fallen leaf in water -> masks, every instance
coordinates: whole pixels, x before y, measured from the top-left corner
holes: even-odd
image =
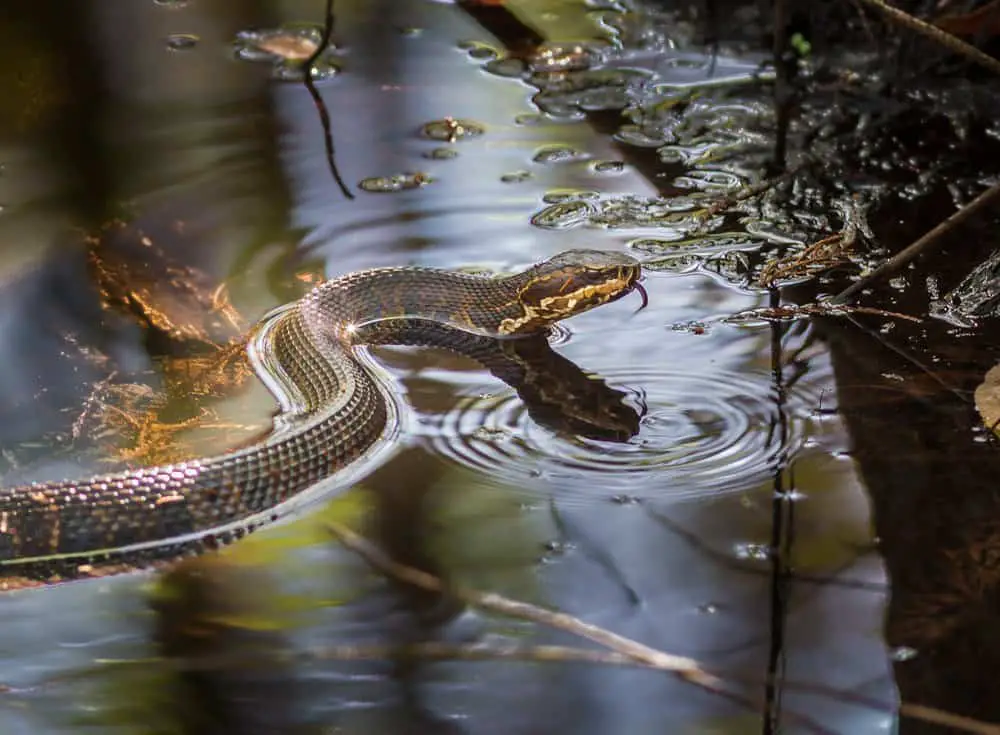
[[[986,375],[982,383],[976,388],[974,397],[976,407],[985,425],[993,431],[1000,425],[1000,364],[992,368]]]
[[[311,57],[317,50],[318,44],[312,39],[293,34],[276,34],[261,40],[258,45],[263,50],[285,59],[303,61]]]

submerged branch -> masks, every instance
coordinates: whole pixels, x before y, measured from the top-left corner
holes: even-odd
[[[694,659],[668,654],[574,617],[495,594],[445,584],[440,578],[416,568],[397,563],[381,550],[353,531],[340,524],[329,522],[324,526],[332,536],[385,576],[433,592],[449,593],[468,605],[555,628],[587,639],[606,647],[611,651],[595,651],[559,646],[454,646],[438,643],[422,643],[401,647],[335,647],[313,653],[314,656],[350,660],[375,659],[403,655],[431,660],[523,660],[542,663],[575,662],[640,667],[673,673],[685,681],[746,706],[755,707],[754,703],[725,689],[725,683],[750,683],[737,676],[722,676],[710,672]],[[870,697],[817,684],[781,681],[784,688],[814,693],[876,711],[897,712],[900,716],[931,723],[947,725],[957,731],[982,735],[1000,735],[1000,726],[922,705],[903,702],[895,709]],[[820,723],[798,713],[786,712],[786,717],[815,732],[831,732]]]
[[[687,681],[715,692],[720,692],[722,682],[702,669],[694,659],[668,654],[564,613],[559,613],[527,603],[510,599],[495,593],[485,593],[446,585],[437,577],[415,568],[399,564],[390,558],[385,553],[351,530],[339,524],[329,523],[325,527],[342,544],[359,555],[373,567],[390,577],[432,592],[447,592],[467,604],[509,616],[551,626],[585,638],[629,657],[633,660],[662,670],[671,671]]]

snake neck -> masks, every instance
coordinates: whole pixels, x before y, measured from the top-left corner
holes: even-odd
[[[392,329],[392,323],[419,320],[431,321],[469,332],[486,336],[501,336],[500,325],[506,320],[519,318],[524,313],[517,295],[527,281],[525,274],[499,278],[432,269],[411,267],[368,270],[341,277],[321,285],[303,299],[302,310],[308,323],[346,345],[366,341],[362,335],[376,327]]]

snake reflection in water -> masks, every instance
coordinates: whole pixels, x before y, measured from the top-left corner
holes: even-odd
[[[569,390],[608,393],[596,401],[612,428],[592,430],[595,436],[630,438],[638,429],[638,414],[620,402],[622,394],[586,377],[571,362],[554,383],[536,374],[531,356],[551,324],[639,290],[646,305],[639,263],[626,254],[572,249],[516,275],[497,278],[426,268],[381,268],[349,274],[324,283],[298,301],[274,311],[253,329],[247,345],[253,368],[281,405],[272,432],[260,443],[215,457],[76,480],[36,484],[0,490],[0,589],[90,574],[120,571],[209,549],[230,541],[283,514],[281,504],[362,457],[393,423],[390,398],[356,351],[361,346],[379,344],[437,345],[470,355],[515,388],[540,414],[563,401],[571,430],[587,434],[587,418],[573,417],[572,403],[559,398],[558,380],[582,376]]]

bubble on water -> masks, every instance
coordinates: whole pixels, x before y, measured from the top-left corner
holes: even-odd
[[[659,148],[665,142],[663,136],[659,134],[646,131],[634,125],[624,125],[614,134],[613,139],[619,142],[636,147],[643,148]]]
[[[503,174],[500,178],[501,182],[510,184],[513,183],[520,183],[531,179],[533,175],[529,171],[523,170]]]
[[[527,70],[525,63],[521,60],[516,58],[506,57],[492,60],[483,65],[483,69],[488,72],[494,75],[505,78],[518,78],[523,76]]]
[[[287,82],[301,82],[304,76],[302,65],[295,63],[276,64],[272,72],[272,76],[276,81]],[[310,76],[315,82],[331,78],[341,72],[340,66],[329,60],[318,61],[310,67]]]
[[[200,39],[197,35],[181,33],[168,35],[165,41],[168,49],[172,51],[184,51],[192,49],[199,43]]]
[[[628,69],[608,69],[604,68],[552,73],[533,72],[526,80],[540,90],[532,100],[538,108],[553,117],[570,120],[582,117],[582,111],[621,110],[630,103],[629,88],[648,77],[648,72]]]
[[[905,646],[898,646],[890,650],[890,659],[896,662],[905,662],[913,659],[918,655],[918,651],[913,648]]]
[[[466,51],[469,57],[473,59],[487,61],[498,59],[501,54],[500,50],[489,44],[479,41],[465,41],[458,44],[459,48]]]
[[[704,226],[696,200],[685,197],[644,197],[633,195],[592,196],[583,194],[553,203],[533,216],[531,221],[535,226],[551,229],[561,229],[577,226],[587,226],[614,229],[652,228],[658,229],[657,238],[661,240],[682,239],[695,229]]]
[[[546,192],[543,196],[542,201],[549,204],[553,204],[574,201],[595,201],[601,199],[601,195],[598,191],[575,189],[554,189]]]
[[[592,169],[595,173],[610,174],[619,174],[625,171],[625,165],[624,161],[614,160],[607,160],[605,161],[597,161],[592,164]]]
[[[750,179],[735,172],[709,169],[689,169],[684,176],[676,177],[672,182],[677,189],[694,189],[705,191],[723,192],[741,189],[752,183]]]
[[[707,614],[711,615],[715,614],[719,611],[719,607],[717,604],[709,602],[698,606],[698,611],[703,614]]]
[[[474,439],[486,441],[500,441],[511,438],[511,433],[505,429],[484,426],[477,429],[473,432]]]
[[[566,44],[554,43],[539,45],[528,60],[528,65],[531,71],[544,73],[578,71],[588,69],[603,62],[604,56],[603,51],[595,46],[580,44]]]
[[[439,147],[423,153],[423,157],[434,160],[448,160],[453,159],[459,156],[459,153],[456,149],[447,147]]]
[[[406,173],[383,177],[372,177],[361,180],[358,185],[362,190],[373,193],[393,193],[420,188],[434,180],[426,174],[421,172]]]
[[[688,333],[700,336],[705,334],[708,332],[708,328],[705,322],[694,320],[696,321],[690,321],[670,324],[671,331]]]
[[[467,138],[479,137],[485,133],[485,127],[479,123],[471,120],[446,117],[445,118],[429,122],[422,126],[420,132],[422,136],[429,139],[454,143]]]
[[[583,225],[590,221],[593,207],[585,201],[572,201],[550,205],[530,219],[532,225],[546,229],[566,229]]]
[[[639,498],[635,496],[626,494],[617,494],[610,497],[612,503],[620,505],[630,505],[637,504],[641,502]]]
[[[558,163],[570,161],[585,157],[586,154],[569,146],[560,145],[544,146],[538,150],[532,159],[535,163],[544,164]]]
[[[745,288],[756,288],[747,281],[753,276],[756,260],[751,260],[753,254],[760,250],[763,241],[746,233],[732,232],[720,232],[710,235],[689,236],[691,231],[699,228],[699,218],[695,215],[688,223],[674,221],[671,225],[675,232],[662,236],[663,228],[659,230],[656,238],[648,237],[635,239],[627,243],[629,247],[643,253],[643,266],[645,270],[681,273],[700,271],[710,273]],[[711,218],[704,227],[717,227],[721,223]]]
[[[761,241],[745,233],[735,232],[721,232],[712,234],[688,238],[683,236],[674,237],[639,238],[629,241],[626,246],[650,256],[658,257],[675,253],[684,250],[689,250],[705,253],[729,251],[733,250],[756,251],[761,247]]]
[[[745,560],[765,561],[771,558],[772,553],[769,544],[749,543],[737,544],[734,548],[735,557]]]

